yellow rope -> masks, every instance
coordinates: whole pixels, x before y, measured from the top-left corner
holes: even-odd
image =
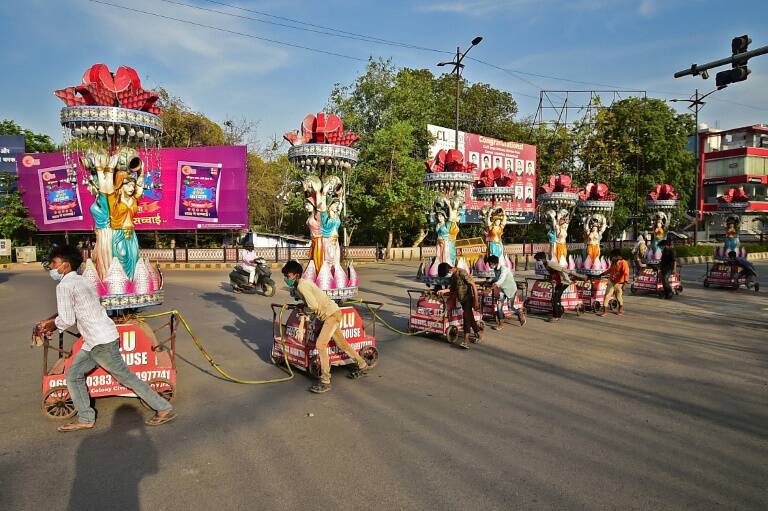
[[[177,310],[173,310],[159,313],[137,316],[140,320],[155,318],[174,314],[178,316],[185,329],[190,336],[195,346],[198,350],[214,369],[217,372],[225,379],[229,381],[241,384],[249,384],[253,385],[279,383],[291,380],[294,376],[287,354],[287,350],[285,346],[282,319],[284,311],[288,308],[287,304],[282,306],[278,320],[280,327],[280,342],[283,352],[283,356],[289,376],[270,380],[245,380],[232,376],[221,366],[215,362],[213,358],[205,348],[194,333],[183,315]]]
[[[414,336],[422,334],[426,332],[425,330],[418,331],[412,332],[405,332],[400,330],[396,328],[390,324],[379,315],[376,312],[370,305],[361,300],[351,300],[342,302],[342,305],[348,305],[361,304],[365,305],[373,317],[377,319],[382,323],[384,327],[394,332],[407,336]]]

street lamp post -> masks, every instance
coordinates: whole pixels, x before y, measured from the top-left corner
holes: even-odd
[[[441,62],[436,65],[440,67],[453,64],[454,68],[452,72],[456,74],[456,116],[455,139],[454,149],[458,149],[459,143],[460,96],[461,80],[461,70],[464,68],[463,59],[471,49],[473,47],[479,44],[483,38],[479,36],[471,40],[471,44],[463,54],[461,52],[460,47],[456,47],[456,55],[454,61],[445,62]]]
[[[713,93],[726,87],[727,86],[723,85],[715,89],[704,95],[700,95],[697,87],[693,97],[689,99],[671,99],[670,102],[684,102],[688,103],[688,108],[693,110],[695,114],[695,143],[694,147],[696,166],[695,174],[694,223],[694,245],[698,244],[698,230],[700,194],[701,172],[699,124],[699,111],[706,103],[702,100]]]

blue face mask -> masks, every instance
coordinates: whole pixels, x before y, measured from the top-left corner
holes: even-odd
[[[62,280],[64,276],[65,275],[60,273],[59,274],[58,269],[51,269],[49,272],[50,276],[53,280],[58,282]]]
[[[286,277],[284,280],[287,286],[292,287],[293,287],[296,281],[294,279]]]

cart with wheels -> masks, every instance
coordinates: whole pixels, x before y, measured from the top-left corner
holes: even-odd
[[[642,268],[630,286],[630,291],[632,294],[643,293],[654,293],[663,297],[664,291],[661,276],[658,265],[649,264]],[[683,291],[683,286],[680,279],[680,272],[678,267],[670,276],[670,284],[675,294],[681,294]]]
[[[422,290],[408,289],[409,301],[409,328],[411,332],[420,332],[440,336],[450,343],[456,342],[463,330],[463,308],[458,304],[448,311],[448,297],[433,290]],[[474,317],[480,329],[485,329],[482,315],[478,310],[473,310]]]
[[[704,287],[716,287],[732,289],[737,289],[742,286],[747,287],[747,277],[740,277],[736,278],[739,269],[735,269],[733,265],[730,261],[720,260],[715,261],[707,263],[706,275],[703,282]]]
[[[605,304],[605,298],[608,282],[606,278],[600,277],[600,273],[588,274],[588,279],[574,282],[579,296],[582,301],[584,310],[599,313]]]
[[[552,314],[552,293],[555,285],[548,279],[530,277],[525,280],[530,281],[528,285],[528,293],[524,303],[527,313]],[[579,317],[584,311],[584,304],[580,297],[575,283],[571,283],[563,292],[561,300],[561,305],[565,312],[573,312]]]
[[[495,321],[497,317],[498,304],[501,292],[499,288],[487,283],[479,283],[478,286],[480,294],[480,299],[482,315],[484,319],[488,319]],[[517,311],[523,310],[524,305],[520,289],[514,296],[513,302],[511,307],[509,299],[505,299],[502,309],[505,318],[519,315]]]
[[[323,321],[309,315],[302,304],[273,304],[271,306],[273,314],[273,344],[271,354],[272,362],[279,367],[284,367],[286,357],[290,365],[306,372],[314,378],[319,378],[321,374],[319,355],[316,345],[316,340],[323,326]],[[376,366],[379,356],[375,334],[377,318],[376,312],[384,305],[379,302],[359,301],[352,304],[340,306],[342,316],[339,326],[345,338],[351,346],[366,362],[371,367]],[[331,366],[343,366],[356,363],[347,354],[338,348],[332,338],[328,345],[329,357]],[[370,330],[366,333],[366,326],[357,306],[364,306],[370,315],[368,326]]]
[[[116,319],[121,355],[131,371],[167,400],[172,401],[176,396],[176,331],[180,320],[176,314],[171,314],[167,322],[155,329],[143,321],[134,317],[122,320]],[[69,419],[77,413],[66,384],[65,375],[72,362],[74,356],[82,349],[83,339],[77,334],[67,331],[66,334],[76,339],[69,350],[65,350],[65,332],[60,333],[56,345],[51,344],[51,338],[45,337],[43,343],[43,369],[41,406],[43,414],[50,419]],[[94,398],[113,396],[128,397],[137,397],[132,391],[122,385],[109,373],[98,366],[86,378],[89,395]],[[164,340],[159,341],[157,335],[168,335]],[[51,361],[52,351],[58,355]]]

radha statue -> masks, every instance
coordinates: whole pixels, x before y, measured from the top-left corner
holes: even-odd
[[[117,258],[129,279],[133,279],[134,271],[139,258],[139,247],[133,219],[138,211],[138,203],[143,193],[144,182],[143,163],[134,149],[124,149],[111,158],[105,172],[105,196],[109,206],[110,224],[112,231],[112,256]],[[116,169],[113,182],[111,173]]]
[[[484,208],[485,221],[487,230],[486,234],[487,256],[494,255],[498,257],[500,261],[504,261],[504,250],[502,240],[503,233],[506,223],[506,214],[503,208],[499,207],[492,208]]]
[[[585,227],[585,237],[586,255],[593,261],[597,260],[600,256],[601,251],[600,244],[602,237],[607,227],[607,221],[604,215],[597,213],[595,213],[588,218]]]
[[[338,231],[341,224],[340,215],[341,204],[340,200],[333,200],[326,210],[321,212],[321,225],[323,253],[323,263],[328,262],[334,269],[340,262],[340,251]]]

